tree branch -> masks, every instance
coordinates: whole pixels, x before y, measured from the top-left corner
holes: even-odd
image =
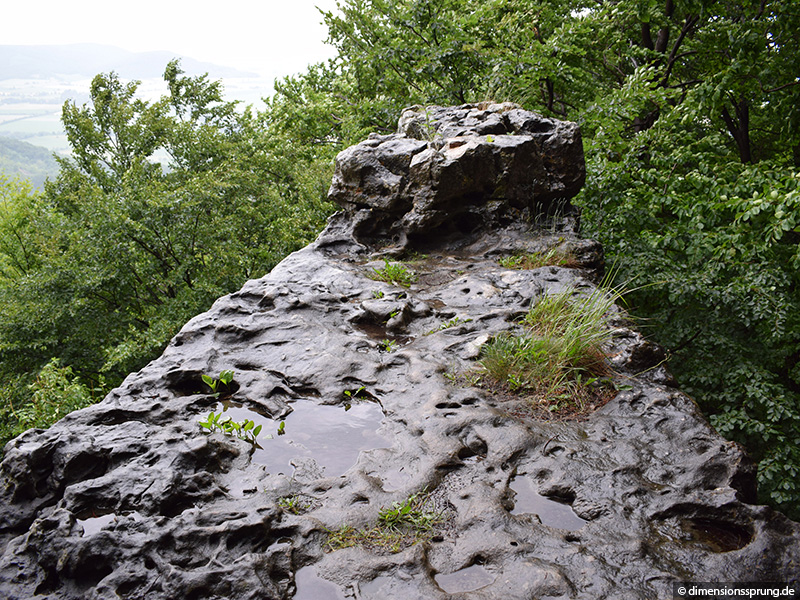
[[[686,36],[694,27],[699,20],[699,16],[687,16],[678,38],[675,42],[668,58],[665,73],[661,83],[660,84],[661,87],[666,87],[673,68],[678,56],[678,50]],[[685,53],[680,56],[684,56],[688,53]]]

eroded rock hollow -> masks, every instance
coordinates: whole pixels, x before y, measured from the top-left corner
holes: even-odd
[[[602,248],[571,231],[576,219],[569,202],[585,180],[578,126],[540,117],[510,104],[412,108],[402,113],[398,134],[373,137],[339,154],[330,196],[343,207],[315,242],[187,323],[158,360],[130,376],[101,403],[69,415],[46,431],[32,429],[8,444],[0,470],[0,596],[6,598],[295,599],[634,599],[671,597],[672,581],[791,581],[800,577],[800,526],[769,508],[755,504],[755,469],[740,447],[715,433],[661,365],[662,352],[631,328],[620,310],[605,317],[613,333],[606,355],[614,390],[606,403],[577,420],[538,419],[512,395],[476,385],[476,361],[487,340],[518,327],[518,318],[547,293],[593,290],[602,267]],[[417,542],[391,537],[391,511],[423,496],[434,519]],[[500,257],[551,249],[570,258],[568,264],[518,270],[500,266]],[[210,413],[262,426],[256,441],[201,428]],[[378,271],[402,259],[415,280],[376,280]],[[232,370],[231,384],[204,384],[202,374],[214,378]],[[368,543],[357,532],[373,532]]]

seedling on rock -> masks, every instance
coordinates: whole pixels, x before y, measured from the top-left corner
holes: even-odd
[[[221,412],[217,414],[212,411],[208,416],[205,421],[200,421],[199,425],[210,433],[217,431],[229,436],[235,436],[252,444],[257,446],[257,437],[262,429],[262,425],[257,425],[251,420],[245,420],[242,422],[236,422],[230,416],[225,415]],[[270,438],[273,436],[266,436]]]
[[[460,317],[456,317],[448,321],[444,322],[437,328],[428,331],[423,335],[430,335],[437,332],[455,327],[473,321],[470,318],[462,319]]]
[[[365,386],[362,386],[354,390],[344,390],[343,393],[346,398],[346,401],[344,407],[346,411],[350,410],[352,402],[356,400],[360,395],[364,397],[368,397],[369,393],[365,391]]]
[[[406,287],[417,280],[417,275],[411,271],[401,263],[390,263],[388,259],[384,259],[384,267],[380,269],[375,269],[368,275],[371,279],[381,281],[395,285]]]
[[[212,392],[218,395],[222,393],[223,391],[228,389],[230,383],[232,382],[234,373],[230,370],[222,370],[218,379],[215,379],[210,376],[205,374],[201,375],[203,382],[211,388]]]
[[[311,501],[305,500],[299,495],[280,497],[277,502],[278,506],[285,511],[297,515],[301,514],[309,510],[313,507],[313,503]]]
[[[355,546],[361,546],[380,551],[396,553],[420,541],[429,540],[434,534],[434,527],[447,519],[443,514],[428,509],[429,496],[423,492],[408,497],[404,502],[393,502],[391,506],[380,510],[376,524],[369,529],[356,529],[349,525],[343,525],[336,529],[330,531],[327,546],[330,551]]]
[[[379,523],[387,527],[397,529],[408,528],[418,531],[429,532],[440,516],[434,512],[423,510],[428,497],[420,494],[413,494],[402,502],[393,502],[391,506],[381,509],[378,516]]]
[[[397,348],[397,341],[389,339],[384,339],[378,343],[379,345],[379,349],[384,352],[389,353],[394,352]]]
[[[359,396],[365,389],[365,386],[361,386],[355,390],[344,390],[344,394],[348,400],[353,400]]]

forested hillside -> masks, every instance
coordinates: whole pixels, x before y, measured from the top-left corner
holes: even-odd
[[[26,179],[36,188],[43,188],[46,179],[58,172],[58,164],[49,150],[23,141],[0,136],[0,173],[15,176]]]
[[[338,58],[280,82],[264,110],[238,111],[223,99],[220,86],[203,78],[185,78],[176,62],[166,66],[170,94],[155,104],[136,99],[136,84],[123,85],[115,74],[101,74],[94,80],[88,105],[64,105],[64,122],[74,152],[44,194],[35,196],[14,181],[4,181],[0,219],[0,354],[4,436],[47,423],[94,398],[157,354],[182,324],[218,296],[269,270],[284,254],[311,241],[331,209],[324,201],[334,153],[372,131],[393,131],[400,108],[413,104],[453,104],[490,99],[517,102],[526,108],[582,124],[588,179],[579,199],[585,235],[599,238],[629,292],[627,300],[642,329],[667,349],[670,365],[682,388],[693,395],[721,433],[744,444],[758,462],[763,498],[798,518],[800,451],[800,249],[800,55],[795,38],[800,28],[800,5],[793,0],[723,1],[697,0],[460,0],[342,0],[339,13],[324,15]],[[169,156],[169,169],[152,160],[157,154]]]

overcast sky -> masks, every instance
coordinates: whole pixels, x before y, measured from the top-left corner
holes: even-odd
[[[196,0],[137,0],[133,3],[110,0],[13,0],[4,3],[0,25],[0,45],[41,44],[97,43],[114,45],[132,51],[164,50],[199,60],[259,73],[264,76],[286,75],[303,71],[307,65],[334,56],[333,48],[324,44],[326,30],[317,6],[325,10],[335,10],[336,0],[227,0],[201,3]]]

